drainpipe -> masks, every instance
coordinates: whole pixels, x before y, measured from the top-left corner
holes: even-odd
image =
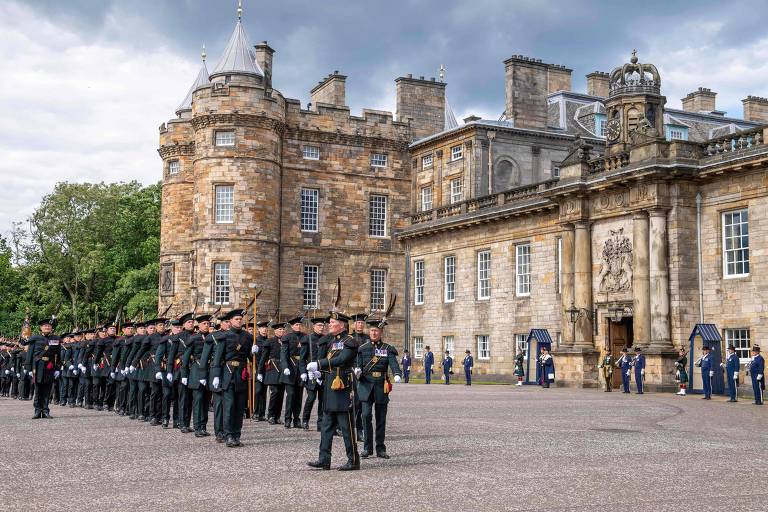
[[[404,334],[405,338],[403,346],[404,350],[409,350],[410,353],[410,310],[410,265],[410,248],[408,243],[405,252],[405,295],[403,303],[405,308],[405,319]]]
[[[699,308],[700,312],[699,319],[699,323],[704,323],[704,295],[702,277],[702,258],[701,235],[701,214],[702,196],[699,191],[696,196],[696,206],[697,212],[696,216],[697,244],[697,273],[699,293]]]
[[[487,136],[489,141],[488,150],[488,195],[490,196],[493,192],[493,186],[492,182],[493,176],[493,142],[496,136],[496,133],[492,131],[488,131]]]

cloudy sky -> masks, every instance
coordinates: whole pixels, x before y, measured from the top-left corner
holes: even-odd
[[[474,114],[496,119],[504,109],[503,60],[513,54],[522,54],[573,68],[573,90],[584,91],[584,75],[595,70],[607,71],[625,62],[635,47],[641,60],[658,65],[669,107],[680,108],[680,97],[702,85],[717,91],[718,108],[738,118],[742,113],[741,99],[750,94],[768,97],[768,2],[673,1],[499,0],[283,0],[276,2],[244,0],[244,24],[252,44],[266,39],[275,50],[274,85],[286,96],[308,101],[308,92],[322,76],[336,69],[347,75],[347,99],[354,114],[366,107],[394,111],[394,78],[408,73],[435,77],[441,64],[447,67],[448,97],[458,117]],[[161,178],[161,163],[157,154],[158,126],[170,117],[198,72],[200,47],[205,42],[212,69],[235,24],[235,0],[0,0],[0,155],[0,173],[4,185],[0,194],[0,233],[8,230],[12,221],[24,221],[56,181],[115,181],[136,179],[148,184]]]

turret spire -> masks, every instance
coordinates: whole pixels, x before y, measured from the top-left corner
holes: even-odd
[[[238,0],[238,17],[235,28],[219,62],[212,73],[212,77],[223,74],[246,74],[263,76],[264,74],[259,65],[255,59],[255,54],[242,25],[242,1]]]
[[[201,55],[202,61],[202,65],[194,82],[188,91],[183,101],[176,110],[177,117],[179,116],[184,112],[189,112],[192,108],[192,97],[195,90],[210,83],[208,70],[205,62],[207,56],[204,43],[203,45]]]
[[[242,4],[242,0],[238,0],[237,15],[238,21],[241,20],[243,12]]]

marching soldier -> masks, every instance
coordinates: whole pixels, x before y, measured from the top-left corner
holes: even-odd
[[[712,359],[710,353],[710,347],[705,344],[702,348],[703,354],[696,363],[696,366],[701,368],[701,374],[703,385],[704,395],[703,399],[707,400],[711,400],[711,391],[712,378],[714,375],[714,371],[712,368]]]
[[[622,349],[622,355],[616,363],[616,367],[621,369],[622,385],[623,389],[622,392],[627,394],[630,393],[630,384],[631,362],[630,358],[628,354],[628,350],[626,347]]]
[[[468,348],[465,352],[465,357],[462,363],[464,369],[465,375],[465,385],[470,386],[472,379],[472,372],[474,361],[472,354],[471,356],[471,352]]]
[[[637,391],[635,392],[638,394],[644,394],[644,388],[645,362],[645,358],[640,347],[636,347],[635,350],[636,355],[631,364],[634,368],[634,372]]]
[[[68,368],[68,362],[72,349],[71,350],[72,340],[72,333],[61,334],[60,354],[61,358],[60,375],[55,384],[59,388],[58,401],[54,403],[66,408],[68,398],[68,380],[67,376]]]
[[[345,446],[347,461],[343,466],[339,467],[339,471],[360,470],[360,459],[357,450],[356,431],[350,411],[355,393],[352,367],[356,361],[358,346],[354,338],[347,333],[349,317],[338,311],[332,311],[330,315],[328,352],[325,358],[310,362],[307,366],[307,370],[323,381],[323,418],[321,426],[321,440],[318,460],[307,463],[310,467],[326,470],[330,470],[333,436],[337,428],[341,431]]]
[[[92,377],[94,389],[96,410],[101,412],[106,406],[109,411],[113,410],[110,403],[112,396],[114,387],[110,377],[111,358],[114,341],[114,335],[117,329],[111,324],[103,327],[98,331],[99,340],[96,344],[94,352],[94,359],[92,367],[93,372]]]
[[[163,342],[157,350],[156,357],[160,362],[160,380],[162,384],[162,426],[164,429],[179,428],[178,402],[176,400],[176,392],[174,382],[174,371],[177,348],[179,344],[179,339],[182,329],[182,323],[181,319],[177,318],[169,321],[171,329],[163,338]],[[173,408],[173,415],[171,416],[171,408]],[[171,425],[171,417],[174,418]]]
[[[146,335],[146,325],[142,322],[138,322],[133,325],[136,333],[131,339],[129,344],[127,344],[128,352],[125,358],[125,365],[127,369],[128,390],[127,397],[127,407],[130,420],[136,420],[140,417],[144,418],[144,411],[139,408],[138,390],[139,388],[139,378],[136,366],[134,366],[135,356],[141,348],[143,342]],[[141,404],[143,408],[145,402],[142,400]],[[141,391],[144,392],[143,386]]]
[[[190,427],[192,412],[192,394],[187,385],[188,379],[187,382],[183,382],[184,373],[183,368],[184,364],[183,359],[184,355],[187,351],[191,339],[194,335],[195,321],[194,312],[181,316],[180,321],[182,324],[182,330],[177,338],[174,356],[173,375],[176,401],[174,406],[179,409],[174,415],[182,433],[189,433],[193,431]]]
[[[80,372],[80,388],[78,394],[80,401],[80,407],[87,409],[93,409],[94,394],[93,377],[92,379],[94,357],[97,343],[96,336],[96,329],[90,329],[84,332],[85,338],[78,357],[78,365]]]
[[[38,323],[40,333],[29,337],[27,356],[24,369],[25,374],[30,374],[36,385],[34,400],[34,414],[33,419],[44,418],[50,418],[49,401],[52,387],[60,375],[61,355],[60,338],[53,333],[54,320],[45,319]]]
[[[151,426],[161,426],[162,409],[163,383],[162,385],[164,367],[160,358],[165,348],[164,329],[166,318],[157,318],[147,322],[147,334],[144,338],[141,347],[135,356],[131,366],[137,367],[139,382],[137,394],[139,403],[138,407],[139,413],[144,415],[143,421],[148,421]],[[149,398],[148,403],[144,404],[148,389]]]
[[[195,319],[198,324],[198,332],[188,340],[186,349],[182,358],[182,375],[181,382],[192,396],[193,429],[196,437],[205,437],[211,435],[207,432],[208,412],[209,407],[207,387],[207,374],[202,363],[202,355],[205,345],[205,339],[209,334],[212,315],[202,315]]]
[[[327,353],[327,347],[328,339],[324,334],[325,325],[327,321],[327,317],[316,316],[311,318],[312,330],[306,338],[306,342],[302,346],[300,357],[300,370],[305,386],[307,396],[305,402],[302,417],[302,428],[309,431],[309,421],[314,403],[317,402],[317,430],[319,433],[323,412],[322,382],[314,378],[314,374],[309,376],[306,367],[308,363],[319,359],[321,354]]]
[[[603,376],[605,380],[606,387],[605,392],[612,392],[612,378],[614,365],[615,361],[611,353],[611,348],[606,348],[605,354],[598,366],[599,369],[602,369]]]
[[[385,442],[386,418],[390,391],[392,386],[389,380],[388,371],[392,371],[396,384],[401,381],[401,373],[397,360],[397,350],[389,344],[383,342],[381,338],[387,320],[372,320],[367,322],[369,326],[369,341],[359,347],[357,357],[357,367],[354,371],[358,378],[358,385],[357,389],[362,407],[362,417],[364,429],[364,449],[361,454],[361,458],[368,458],[373,452],[374,435],[372,421],[374,410],[376,417],[375,439],[376,443],[376,456],[380,458],[389,459],[386,449]]]
[[[755,400],[754,405],[763,405],[763,393],[765,389],[765,377],[764,379],[765,362],[763,357],[760,353],[760,346],[754,345],[751,350],[752,359],[749,364],[748,371],[751,377],[754,396]]]
[[[267,386],[262,382],[263,378],[255,381],[255,404],[254,413],[252,419],[259,422],[266,421],[266,406]],[[259,353],[263,353],[265,346],[269,339],[268,335],[269,321],[261,321],[256,324],[257,329],[256,346],[258,347]],[[258,373],[259,362],[257,358],[255,368],[256,372]]]
[[[77,406],[79,387],[79,370],[77,364],[79,353],[82,347],[83,340],[82,333],[79,329],[72,333],[73,337],[68,351],[66,360],[63,361],[66,368],[64,375],[67,386],[68,407],[73,408]]]
[[[211,371],[211,365],[213,356],[219,344],[223,342],[225,332],[230,329],[230,321],[229,316],[225,315],[219,318],[220,322],[220,329],[212,332],[207,336],[201,357],[201,370],[208,375],[207,382],[211,395],[214,417],[214,433],[216,441],[221,443],[225,442],[223,407],[222,396],[222,390],[220,386],[214,386],[213,378],[214,376]]]
[[[116,339],[113,346],[112,357],[112,369],[110,376],[115,383],[115,410],[116,414],[123,416],[127,415],[127,405],[129,382],[127,376],[127,370],[128,366],[126,362],[128,355],[132,348],[134,334],[133,336],[134,323],[127,322],[122,325],[123,336]]]
[[[283,369],[280,381],[284,386],[285,392],[285,403],[284,428],[301,428],[301,417],[300,419],[303,392],[301,384],[307,380],[307,376],[299,371],[300,352],[302,347],[304,335],[301,330],[303,317],[296,317],[285,323],[293,331],[282,339],[280,354],[280,362]]]
[[[686,352],[682,347],[679,351],[679,356],[675,364],[676,370],[676,380],[679,384],[680,389],[677,395],[684,396],[686,395],[686,389],[688,380],[687,369],[687,361]]]
[[[727,355],[726,362],[719,365],[725,370],[729,393],[729,398],[728,402],[737,402],[737,394],[739,374],[739,369],[740,365],[738,356],[734,345],[729,345],[727,349]]]
[[[267,415],[269,424],[281,424],[280,418],[280,414],[282,410],[284,390],[284,386],[280,381],[282,371],[280,360],[281,341],[285,334],[285,325],[281,323],[276,318],[270,325],[275,335],[264,344],[264,349],[260,356],[259,362],[257,380],[261,382],[270,389],[270,395]]]

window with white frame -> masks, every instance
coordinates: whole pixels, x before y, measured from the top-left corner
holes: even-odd
[[[688,127],[673,125],[665,125],[666,135],[667,140],[677,140],[688,141]]]
[[[429,154],[431,155],[426,155],[422,157],[422,168],[424,169],[431,168],[433,165],[433,155]]]
[[[451,147],[451,161],[455,161],[463,158],[463,147],[462,145],[459,145]]]
[[[527,244],[520,244],[516,246],[516,296],[529,296],[531,287],[530,244],[526,243]]]
[[[557,237],[556,253],[557,273],[557,293],[560,294],[562,293],[562,237]]]
[[[455,349],[455,339],[453,335],[449,335],[447,336],[443,336],[443,345],[444,349],[446,352],[450,352],[450,354],[454,354],[455,352],[454,347]]]
[[[168,174],[171,175],[175,175],[179,173],[180,171],[180,161],[178,160],[171,160],[169,161],[168,170]]]
[[[304,159],[313,160],[320,160],[320,150],[319,146],[306,145],[302,147],[302,154]]]
[[[213,294],[214,304],[221,305],[229,304],[230,300],[230,264],[227,262],[219,262],[214,263],[213,274]]]
[[[449,256],[444,258],[444,302],[455,302],[455,290],[456,268],[456,260],[455,256]]]
[[[234,185],[217,185],[215,188],[215,223],[233,223],[234,201]]]
[[[369,199],[369,235],[376,237],[386,237],[387,203],[387,197],[383,195],[378,195],[372,194]]]
[[[478,252],[477,257],[477,298],[480,300],[489,299],[491,295],[491,252],[488,250]]]
[[[528,346],[527,342],[528,334],[515,334],[515,339],[516,353],[522,352],[527,360],[528,355],[527,352]]]
[[[413,336],[414,357],[417,359],[422,359],[423,355],[424,344],[422,336]]]
[[[301,231],[314,232],[318,232],[319,191],[320,190],[315,189],[301,188]]]
[[[486,335],[477,335],[476,338],[478,359],[482,360],[486,360],[490,359],[490,336]]]
[[[219,130],[215,132],[215,146],[220,147],[235,146],[235,134],[234,130]]]
[[[750,349],[751,349],[750,334],[750,330],[746,328],[738,328],[734,329],[725,329],[725,336],[726,346],[733,344],[737,355],[742,362],[746,362],[750,360],[751,356]]]
[[[557,166],[556,166],[552,168],[552,178],[560,178],[561,169]]]
[[[371,269],[370,274],[371,287],[370,290],[370,303],[372,311],[384,311],[385,307],[386,277],[386,269]]]
[[[304,265],[303,270],[304,281],[303,290],[303,305],[304,309],[314,309],[318,308],[319,273],[319,267],[316,265]]]
[[[380,153],[371,153],[371,166],[374,167],[379,167],[379,168],[387,166],[387,155]]]
[[[737,277],[741,277],[749,275],[749,242],[748,209],[732,211],[722,213],[723,235],[723,257],[724,275],[726,278]]]
[[[463,180],[460,178],[455,178],[450,181],[450,198],[451,204],[457,203],[463,200]]]
[[[428,211],[432,209],[432,190],[431,186],[429,187],[423,187],[421,190],[421,211]]]
[[[422,260],[418,260],[414,262],[414,304],[419,305],[424,304],[425,275],[425,262]]]
[[[595,114],[595,134],[600,137],[606,137],[607,116],[603,114]]]

